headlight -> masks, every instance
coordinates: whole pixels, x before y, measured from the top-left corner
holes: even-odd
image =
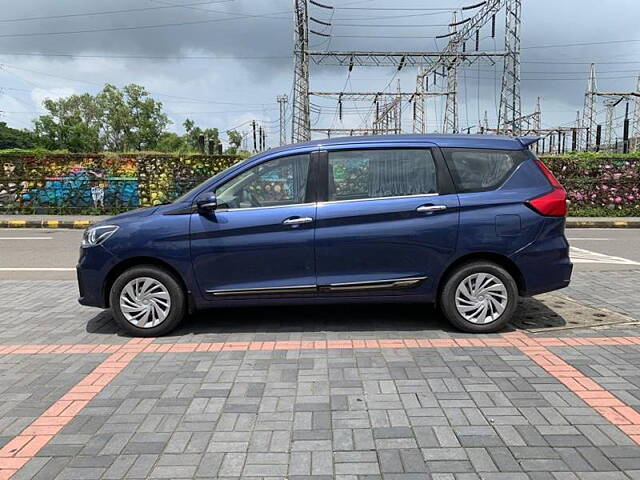
[[[115,225],[102,225],[98,226],[93,226],[86,229],[83,236],[82,241],[82,247],[89,247],[99,245],[105,241],[117,231],[119,227]]]

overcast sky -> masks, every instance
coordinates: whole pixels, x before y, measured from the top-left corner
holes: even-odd
[[[292,93],[292,0],[55,0],[24,0],[4,3],[0,19],[0,118],[15,128],[31,128],[33,118],[42,113],[41,100],[77,93],[96,92],[107,82],[120,86],[130,83],[142,84],[163,104],[173,124],[170,128],[181,133],[183,120],[188,117],[205,127],[248,129],[246,122],[254,118],[263,121],[268,130],[267,144],[278,144],[276,95]],[[589,61],[597,63],[599,89],[634,91],[640,67],[640,37],[637,32],[640,15],[640,2],[629,0],[523,0],[522,63],[523,114],[533,111],[536,97],[541,96],[543,128],[572,123],[582,106]],[[310,6],[311,15],[333,25],[329,28],[317,24],[311,27],[331,34],[330,38],[310,35],[313,49],[352,50],[432,50],[444,47],[446,39],[435,40],[433,36],[445,33],[452,13],[448,9],[476,3],[447,0],[322,0],[336,9],[331,10]],[[502,65],[483,60],[460,71],[460,127],[475,126],[487,110],[491,126],[495,123]],[[345,67],[312,67],[312,90],[346,91],[396,89],[398,78],[404,91],[415,90],[415,69],[355,68],[350,75]],[[314,99],[313,126],[357,128],[372,115],[370,104],[345,104],[342,122],[337,117],[335,103],[327,99]],[[497,39],[490,39],[490,27],[482,29],[482,50],[502,49],[503,18],[499,18]],[[442,114],[438,104],[431,104],[428,109],[428,130],[439,129]],[[410,108],[406,108],[402,127],[411,130]],[[624,105],[619,106],[615,116],[623,116]]]

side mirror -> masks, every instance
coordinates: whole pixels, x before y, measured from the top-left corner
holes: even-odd
[[[211,192],[206,192],[199,195],[196,199],[196,204],[198,212],[202,214],[210,214],[217,209],[217,199],[215,194]]]

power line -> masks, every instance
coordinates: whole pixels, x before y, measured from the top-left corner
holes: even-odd
[[[261,18],[275,20],[287,20],[286,18],[274,17],[258,14],[253,15],[247,15],[235,16],[231,18],[221,18],[170,23],[146,25],[100,28],[96,28],[81,30],[76,30],[52,32],[33,32],[5,34],[0,34],[0,38],[10,38],[44,36],[55,36],[77,34],[122,31],[142,30],[160,28],[183,26],[187,26],[212,23],[251,18]],[[230,14],[227,11],[221,13]]]
[[[42,20],[59,19],[80,17],[89,16],[98,16],[116,14],[149,11],[169,9],[191,6],[226,3],[235,0],[216,0],[182,5],[171,5],[152,7],[147,7],[113,10],[92,12],[64,14],[43,16],[28,17],[5,19],[0,19],[0,23],[5,23],[31,21]]]

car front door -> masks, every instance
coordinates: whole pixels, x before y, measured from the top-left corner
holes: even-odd
[[[316,259],[318,282],[322,294],[331,295],[431,294],[436,280],[455,251],[458,231],[459,202],[440,150],[431,145],[406,145],[392,148],[350,147],[331,147],[320,153],[321,169],[326,180],[326,192],[320,193],[322,200],[318,205],[316,229]]]
[[[274,294],[287,295],[313,294],[316,290],[314,250],[314,233],[316,206],[311,178],[313,152],[273,158],[252,166],[215,188],[218,206],[211,214],[192,213],[191,222],[191,253],[196,279],[206,298],[222,297],[241,298]]]

